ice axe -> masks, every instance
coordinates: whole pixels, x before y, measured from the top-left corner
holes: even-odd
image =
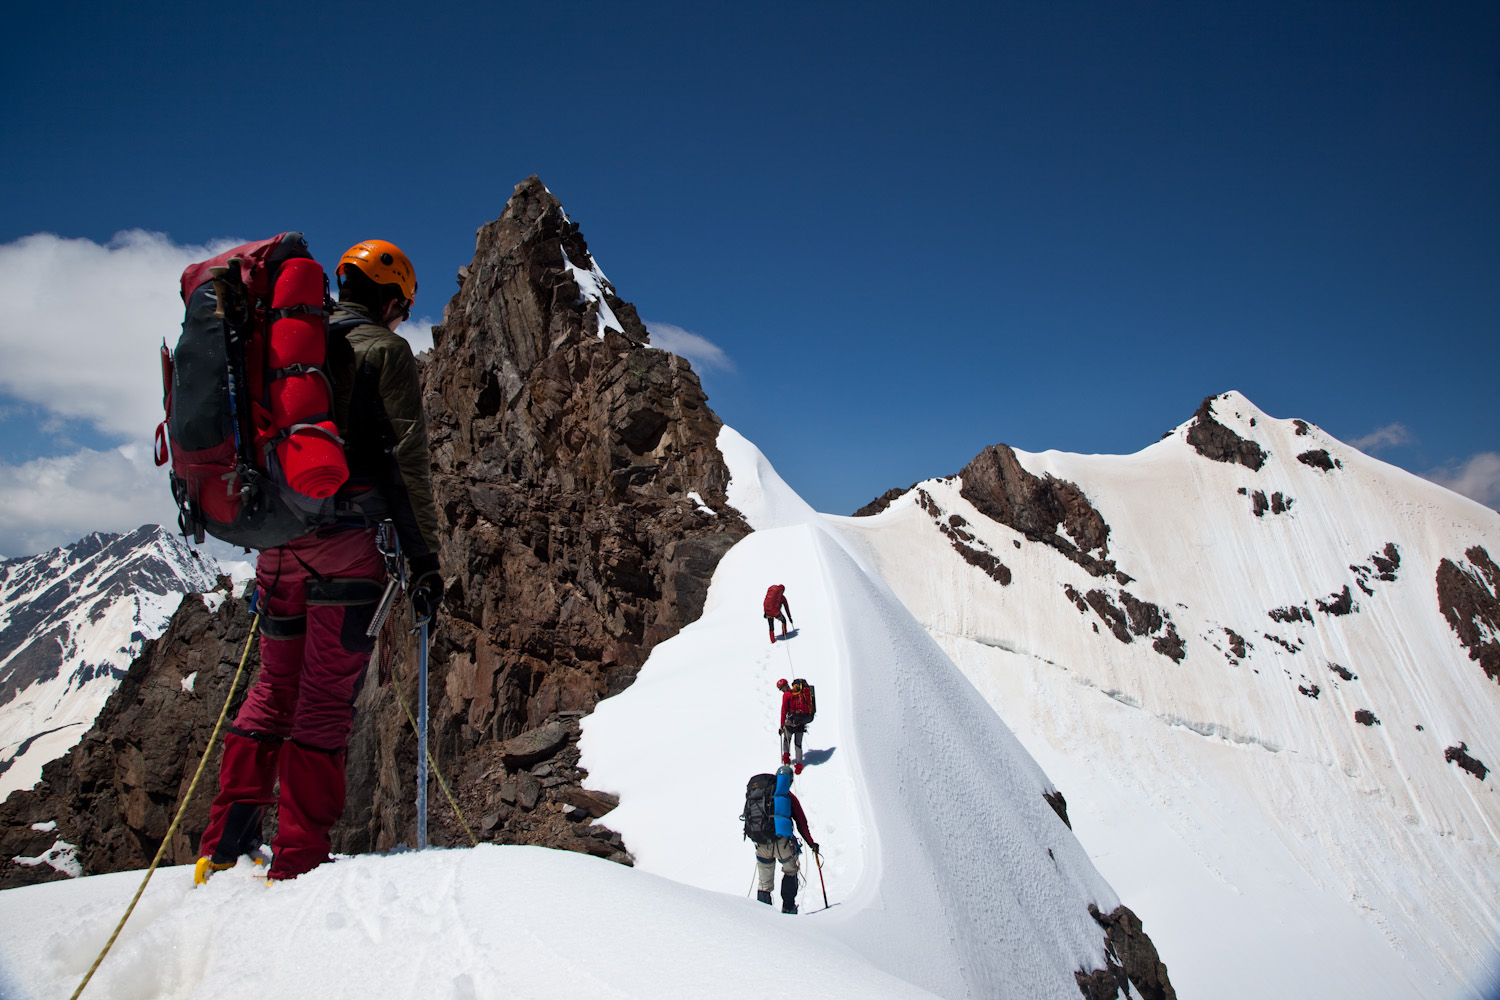
[[[826,891],[826,884],[824,880],[823,875],[821,856],[820,852],[815,850],[814,854],[817,868],[819,873],[820,883],[825,904],[825,909],[829,908],[829,903]]]

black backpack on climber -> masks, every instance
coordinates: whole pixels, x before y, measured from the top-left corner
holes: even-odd
[[[744,823],[744,836],[756,844],[766,844],[776,840],[775,819],[775,801],[776,779],[774,774],[764,773],[753,776],[747,783],[745,806],[741,816]]]
[[[802,678],[797,678],[792,681],[790,689],[791,698],[786,721],[789,726],[802,727],[813,721],[816,712],[815,687]]]

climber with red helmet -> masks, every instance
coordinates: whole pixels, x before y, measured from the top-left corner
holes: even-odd
[[[795,773],[800,774],[803,769],[803,739],[807,725],[815,718],[816,706],[814,687],[802,678],[796,678],[790,684],[784,678],[777,681],[777,687],[782,693],[779,734],[781,738],[781,761],[783,765],[793,763],[792,748],[795,743]]]
[[[335,421],[344,444],[350,477],[336,495],[337,520],[258,555],[257,580],[262,594],[261,669],[225,738],[218,793],[211,806],[195,875],[198,882],[260,848],[265,807],[276,803],[279,817],[269,878],[276,881],[300,875],[329,859],[329,831],[345,809],[345,756],[353,724],[353,705],[375,644],[366,634],[384,590],[385,562],[375,540],[380,522],[392,522],[409,570],[408,593],[418,618],[430,617],[441,599],[438,518],[430,481],[430,456],[416,363],[408,342],[394,331],[410,314],[418,284],[409,258],[391,242],[370,239],[350,247],[337,265],[339,300],[329,319],[328,366]]]

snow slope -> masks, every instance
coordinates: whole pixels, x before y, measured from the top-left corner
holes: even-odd
[[[788,935],[784,918],[755,902],[697,889],[587,856],[532,847],[484,845],[471,849],[346,858],[288,883],[269,886],[253,878],[247,862],[194,890],[190,867],[159,870],[121,937],[83,994],[84,1000],[264,1000],[268,998],[430,997],[445,1000],[553,1000],[560,997],[763,1000],[773,954],[776,975],[799,983],[799,997],[856,1000],[872,997],[925,999],[933,996],[877,969],[810,920]],[[141,880],[137,871],[0,891],[0,995],[9,1000],[48,1000],[71,995],[100,951]]]
[[[1016,453],[1026,470],[1076,482],[1110,526],[1109,553],[1134,580],[1124,587],[1096,579],[1052,549],[987,518],[963,498],[956,477],[926,482],[871,518],[829,518],[849,544],[873,564],[1066,794],[1079,838],[1102,873],[1144,920],[1184,996],[1470,997],[1491,987],[1500,938],[1500,799],[1495,773],[1481,781],[1444,760],[1445,748],[1461,743],[1491,766],[1500,764],[1500,690],[1470,659],[1439,612],[1434,577],[1441,558],[1460,562],[1474,544],[1500,556],[1500,514],[1362,454],[1303,422],[1270,418],[1237,393],[1215,400],[1217,419],[1270,453],[1261,471],[1204,459],[1185,442],[1186,427],[1134,456]],[[1123,645],[1101,619],[1070,601],[1063,586],[1116,594],[1123,589],[1169,614],[1186,647],[1179,664],[1140,640]],[[935,522],[955,516],[1013,572],[1003,587],[961,558]],[[1254,515],[1255,491],[1293,497],[1291,508]],[[1394,542],[1401,565],[1384,581],[1371,560]],[[1321,448],[1340,464],[1325,472],[1295,458]],[[1355,607],[1342,616],[1321,609],[1347,585]],[[1278,622],[1269,612],[1293,606],[1309,613]],[[1227,629],[1249,642],[1236,656]],[[1354,720],[1361,709],[1380,721],[1367,727]]]
[[[607,822],[623,834],[641,869],[709,889],[745,895],[753,872],[753,847],[741,838],[739,818],[747,778],[778,766],[778,677],[804,676],[818,687],[819,716],[808,732],[809,767],[794,786],[825,856],[828,897],[841,905],[798,921],[823,926],[877,966],[945,997],[1076,998],[1075,970],[1103,968],[1102,934],[1086,910],[1090,902],[1109,913],[1119,902],[1042,795],[1052,789],[1048,778],[882,582],[870,576],[747,441],[726,427],[717,441],[732,472],[728,498],[756,529],[720,561],[701,619],[653,650],[632,688],[602,703],[583,722],[582,759],[592,787],[617,793],[622,801]],[[786,642],[768,644],[759,608],[766,586],[785,583],[798,632]],[[804,910],[817,910],[822,898],[815,880],[800,896]]]

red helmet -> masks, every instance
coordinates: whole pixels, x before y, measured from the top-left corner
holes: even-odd
[[[777,681],[777,688],[783,691],[789,689],[789,684],[787,680],[783,678]]]

